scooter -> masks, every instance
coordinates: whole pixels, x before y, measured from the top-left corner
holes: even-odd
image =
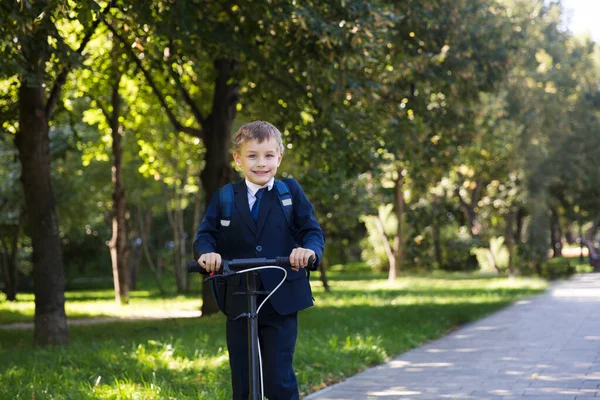
[[[231,276],[242,273],[246,273],[246,292],[235,293],[238,294],[246,294],[248,301],[248,307],[247,312],[240,316],[248,318],[248,339],[249,343],[248,352],[249,370],[250,400],[262,400],[264,397],[262,381],[262,367],[258,337],[258,313],[263,305],[274,292],[278,290],[285,280],[287,276],[287,272],[284,267],[291,267],[289,257],[277,257],[275,258],[256,258],[227,260],[223,260],[221,268],[217,273],[205,278],[205,281],[219,278],[225,279]],[[283,277],[280,283],[270,292],[257,290],[256,277],[254,273],[248,273],[262,269],[278,269],[283,271]],[[206,270],[199,265],[197,261],[192,261],[188,263],[188,272],[192,273],[197,272],[203,274],[207,274]],[[268,295],[261,304],[257,306],[257,295]],[[307,268],[313,269],[315,260],[312,256],[308,262]]]

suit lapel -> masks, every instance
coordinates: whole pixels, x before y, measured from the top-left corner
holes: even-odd
[[[234,202],[238,212],[250,230],[254,233],[256,233],[256,223],[253,219],[249,209],[248,196],[247,192],[248,190],[245,181],[239,183],[234,185]]]
[[[264,195],[260,205],[256,232],[258,237],[260,235],[264,227],[267,220],[272,207],[276,202],[276,198],[277,196],[275,192],[276,190],[274,186],[273,188]]]

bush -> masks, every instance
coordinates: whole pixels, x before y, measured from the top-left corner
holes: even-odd
[[[444,264],[439,268],[446,271],[451,271],[455,272],[462,271],[464,272],[477,270],[479,266],[476,256],[471,253],[471,249],[478,243],[469,237],[464,238],[460,237],[446,242],[444,250]]]
[[[560,257],[562,258],[553,258],[549,259],[542,263],[541,268],[541,274],[543,278],[551,280],[560,279],[565,279],[571,276],[576,273],[576,268],[570,263],[569,259]]]
[[[489,243],[489,247],[473,247],[470,252],[476,256],[481,272],[491,272],[504,271],[508,267],[509,261],[509,250],[504,244],[504,237],[500,236],[501,237],[492,237]]]

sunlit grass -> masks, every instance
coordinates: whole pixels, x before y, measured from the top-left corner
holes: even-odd
[[[130,304],[122,305],[117,304],[114,297],[114,290],[96,290],[94,291],[65,292],[65,311],[69,319],[100,317],[138,318],[151,317],[175,311],[195,311],[200,309],[202,301],[199,295],[191,295],[187,296],[181,295],[164,298],[157,297],[155,293],[145,290],[134,291],[130,293]],[[29,293],[19,294],[16,302],[6,302],[4,293],[0,293],[0,323],[32,322],[35,311],[34,295]]]
[[[218,315],[205,318],[76,326],[70,327],[70,345],[58,348],[32,348],[32,331],[0,330],[0,399],[226,399],[231,398],[229,364],[225,341],[224,316]],[[447,333],[458,326],[497,310],[522,296],[540,293],[546,286],[545,281],[534,279],[510,279],[465,275],[407,276],[390,283],[380,275],[365,275],[375,279],[359,279],[355,276],[333,272],[330,276],[332,291],[325,293],[316,276],[312,278],[316,307],[300,312],[298,341],[295,356],[295,366],[302,394],[306,394],[352,375],[370,366],[381,363],[402,352]],[[82,315],[106,315],[108,308],[119,311],[109,291],[68,293],[66,302],[73,312]],[[201,305],[198,298],[175,297],[161,300],[151,293],[140,291],[132,295],[132,313],[178,306],[196,309]],[[103,299],[96,305],[95,298]]]

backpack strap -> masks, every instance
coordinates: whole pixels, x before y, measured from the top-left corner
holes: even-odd
[[[293,227],[293,223],[292,219],[293,211],[293,207],[292,196],[288,186],[284,181],[278,180],[274,180],[274,186],[276,187],[281,206],[284,212],[286,220],[291,229]]]
[[[221,218],[220,222],[221,226],[226,227],[230,226],[232,216],[232,212],[234,203],[234,195],[232,183],[228,183],[221,188],[220,192],[221,214]]]
[[[234,203],[234,198],[233,185],[229,183],[220,188],[221,219],[220,222],[221,226],[226,227],[230,226]],[[275,180],[274,185],[277,191],[278,197],[287,222],[290,227],[293,227],[293,223],[292,219],[293,213],[293,205],[292,196],[288,186],[284,181],[279,180]]]

